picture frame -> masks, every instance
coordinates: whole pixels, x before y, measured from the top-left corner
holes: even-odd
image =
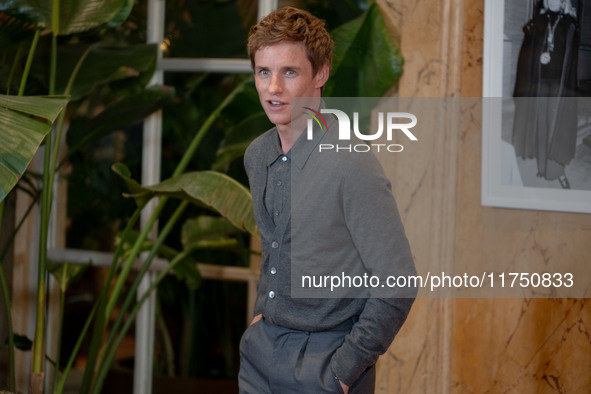
[[[524,157],[516,153],[516,134],[521,132],[515,119],[524,116],[522,103],[531,100],[539,100],[531,103],[530,108],[557,108],[556,100],[544,105],[545,98],[513,98],[515,83],[522,83],[523,77],[517,70],[524,39],[523,26],[540,20],[550,28],[566,21],[571,21],[577,10],[586,13],[575,15],[579,24],[584,23],[591,30],[591,21],[587,19],[591,6],[591,0],[568,0],[575,3],[577,8],[561,18],[550,18],[555,14],[533,17],[546,12],[544,0],[523,0],[517,1],[485,0],[482,118],[482,169],[481,202],[483,206],[568,212],[591,213],[591,92],[587,96],[588,76],[582,71],[577,74],[577,97],[560,99],[567,108],[576,108],[574,115],[567,117],[573,121],[575,116],[576,137],[573,158],[562,169],[564,177],[553,179],[546,173],[541,173],[540,168],[549,168],[536,152],[532,157]],[[591,53],[579,51],[580,47],[587,51],[589,38],[577,35],[577,65],[582,70],[591,69]],[[542,57],[538,54],[534,61],[542,63]],[[568,189],[564,188],[562,178],[566,178]],[[568,29],[559,27],[556,34]],[[570,61],[564,54],[565,66]],[[542,137],[535,136],[536,145]],[[545,45],[548,40],[546,35],[543,39]],[[541,109],[541,113],[552,111]],[[566,126],[558,130],[569,130]]]

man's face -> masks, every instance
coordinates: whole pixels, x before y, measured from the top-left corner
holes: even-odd
[[[321,67],[315,75],[313,75],[312,66],[307,56],[305,47],[302,42],[282,42],[270,46],[262,47],[256,51],[254,59],[255,84],[264,110],[270,121],[276,125],[280,131],[288,131],[291,123],[291,110],[290,105],[293,98],[300,97],[321,97],[321,88],[327,80],[329,71],[328,66]]]
[[[558,12],[561,8],[562,4],[562,0],[548,0],[548,7],[551,11],[556,12]]]

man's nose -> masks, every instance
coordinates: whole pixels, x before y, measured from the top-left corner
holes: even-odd
[[[272,75],[269,87],[269,92],[273,94],[278,94],[282,92],[283,91],[282,82],[279,76],[275,75]]]

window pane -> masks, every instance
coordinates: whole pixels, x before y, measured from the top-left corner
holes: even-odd
[[[258,5],[258,1],[244,0],[214,1],[176,0],[166,0],[165,36],[163,46],[164,57],[231,58],[247,58],[245,44],[249,27],[256,22]]]
[[[128,192],[127,186],[111,168],[114,163],[125,163],[130,169],[135,179],[139,179],[141,172],[142,127],[140,123],[128,129],[115,131],[95,140],[84,149],[70,156],[69,165],[67,211],[68,219],[66,247],[70,248],[112,252],[115,247],[115,238],[135,210],[135,203],[132,199],[124,198],[123,193]],[[83,133],[85,127],[89,129],[93,119],[84,117],[73,117],[71,131]]]

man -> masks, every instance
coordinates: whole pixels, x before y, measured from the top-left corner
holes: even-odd
[[[353,275],[394,273],[414,274],[414,264],[388,181],[375,157],[369,154],[319,152],[318,143],[336,142],[335,120],[327,116],[328,131],[315,129],[311,140],[305,132],[307,117],[302,111],[293,112],[291,105],[300,97],[306,98],[305,105],[311,112],[322,107],[321,93],[330,73],[333,43],[321,20],[302,10],[286,7],[270,14],[251,29],[248,48],[260,100],[266,114],[275,127],[257,138],[248,148],[244,160],[252,192],[255,216],[260,233],[263,249],[260,279],[254,317],[240,344],[241,362],[239,381],[240,393],[374,393],[375,365],[378,357],[386,351],[406,318],[412,304],[414,293],[407,298],[377,298],[345,293],[348,298],[309,298],[292,296],[292,285],[299,285],[298,273],[317,267]]]

